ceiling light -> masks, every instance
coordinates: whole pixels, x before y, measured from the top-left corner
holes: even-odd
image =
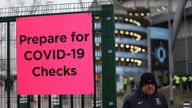
[[[122,63],[125,59],[126,58],[121,58]]]
[[[128,20],[129,22],[128,18],[125,18],[126,23]]]
[[[118,45],[119,44],[115,43],[115,47],[118,47]]]
[[[119,45],[123,48],[124,46],[124,44]]]

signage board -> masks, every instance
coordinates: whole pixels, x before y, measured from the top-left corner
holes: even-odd
[[[168,29],[156,27],[149,27],[148,30],[149,35],[148,35],[150,39],[151,43],[151,70],[155,75],[157,82],[159,86],[166,85],[169,83],[169,64],[168,60],[169,60],[168,54],[169,56],[168,43]]]
[[[76,13],[74,14],[64,14],[56,15],[38,16],[24,17],[20,17],[16,19],[16,29],[17,57],[17,61],[18,89],[17,93],[20,95],[39,94],[94,94],[93,65],[93,52],[92,21],[92,17],[91,13]]]

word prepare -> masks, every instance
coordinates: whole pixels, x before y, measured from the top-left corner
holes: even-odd
[[[20,35],[20,44],[21,46],[24,42],[28,44],[29,44],[33,43],[31,44],[39,44],[40,46],[46,43],[52,44],[50,43],[55,43],[59,42],[59,41],[63,43],[67,41],[67,39],[66,35],[58,35],[52,36],[52,35],[45,37],[47,36],[38,36],[28,37],[25,35]]]

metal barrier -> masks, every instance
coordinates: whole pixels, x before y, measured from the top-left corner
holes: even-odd
[[[190,101],[184,101],[183,104],[183,108],[191,108],[191,104]]]

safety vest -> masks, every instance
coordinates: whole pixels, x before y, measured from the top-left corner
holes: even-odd
[[[173,79],[175,79],[175,84],[180,84],[180,78],[181,77],[177,76]]]
[[[174,82],[176,79],[177,75],[174,75],[172,79]]]
[[[187,77],[183,76],[182,79],[183,82],[186,82],[187,81]]]
[[[129,79],[129,81],[133,81],[134,79],[134,77],[130,76]]]
[[[128,79],[126,78],[123,79],[123,84],[127,85],[128,83]]]
[[[192,76],[189,76],[189,82],[192,82]]]

